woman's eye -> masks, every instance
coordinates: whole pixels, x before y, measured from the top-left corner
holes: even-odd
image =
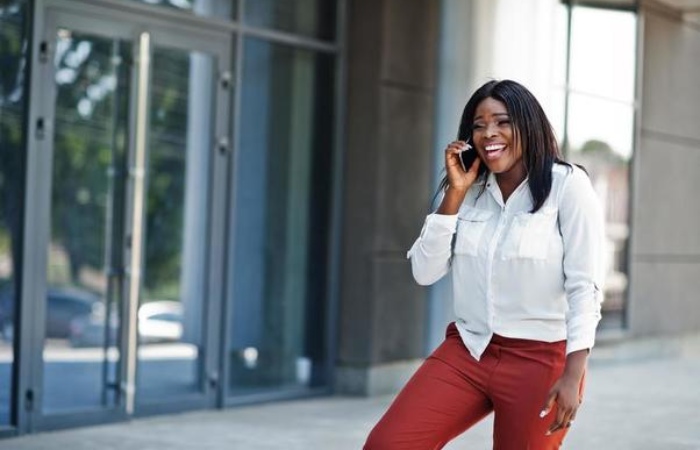
[[[497,123],[501,126],[507,125],[510,125],[511,121],[508,119],[504,120],[502,120]]]
[[[483,129],[484,127],[484,125],[480,124],[474,124],[472,127],[473,130]]]

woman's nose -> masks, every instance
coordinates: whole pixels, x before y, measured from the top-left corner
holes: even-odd
[[[492,137],[496,135],[497,133],[497,128],[495,124],[488,124],[486,127],[485,132],[485,136],[488,137]]]

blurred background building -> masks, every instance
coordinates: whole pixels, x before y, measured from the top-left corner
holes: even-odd
[[[586,165],[606,210],[609,250],[601,340],[700,331],[700,202],[693,200],[700,158],[700,0],[583,1],[516,0],[0,0],[0,436],[123,420],[131,417],[337,393],[367,395],[394,392],[440,339],[452,315],[446,279],[427,290],[414,284],[404,255],[417,235],[441,174],[443,147],[455,137],[461,110],[472,90],[490,78],[513,78],[527,85],[543,103],[568,159]]]

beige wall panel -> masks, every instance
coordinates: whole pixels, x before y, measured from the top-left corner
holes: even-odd
[[[700,29],[671,18],[650,12],[644,15],[644,45],[642,107],[641,123],[642,129],[700,140],[699,112],[700,108]]]
[[[381,73],[382,81],[420,89],[433,89],[435,82],[435,66],[437,62],[437,56],[436,52],[438,35],[437,31],[440,2],[429,0],[385,0],[384,5],[384,23],[383,27]]]
[[[339,315],[338,386],[365,386],[366,391],[371,383],[356,383],[371,378],[372,368],[402,360],[412,360],[424,356],[426,291],[413,282],[405,254],[420,228],[430,194],[430,178],[432,174],[431,149],[434,130],[434,114],[439,2],[428,0],[403,1],[395,0],[354,0],[349,3],[347,101],[344,166],[343,238]]]
[[[700,258],[695,261],[687,263],[651,262],[636,262],[632,264],[632,280],[631,301],[629,307],[629,323],[631,332],[636,335],[675,334],[700,331],[700,315],[698,297],[700,290]]]
[[[695,193],[700,182],[700,40],[700,31],[674,17],[644,8],[642,14],[644,25],[640,122],[640,135],[635,162],[630,282],[628,319],[630,331],[635,335],[685,333],[700,330],[700,312],[698,298],[700,286],[700,201]]]
[[[375,338],[372,354],[372,363],[382,363],[406,360],[423,356],[422,351],[424,346],[425,332],[426,293],[425,288],[417,285],[413,279],[409,262],[404,258],[376,256],[372,261],[375,298],[373,314],[372,334]],[[368,330],[358,330],[358,334],[366,334]]]
[[[381,90],[380,135],[379,148],[380,146],[378,171],[382,183],[378,184],[377,234],[375,244],[375,250],[381,252],[395,252],[403,256],[420,232],[423,218],[430,212],[429,205],[431,193],[428,189],[432,172],[433,122],[434,97],[419,91],[408,91],[384,85]]]
[[[638,150],[639,163],[636,167],[637,172],[636,201],[633,209],[634,219],[632,224],[634,236],[632,242],[633,254],[656,255],[700,255],[700,200],[696,191],[700,185],[700,141],[697,147],[665,141],[660,137],[643,135]]]

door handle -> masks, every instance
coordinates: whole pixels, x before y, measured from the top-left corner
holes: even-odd
[[[230,143],[228,137],[224,136],[223,136],[219,138],[217,145],[219,152],[222,156],[224,156],[228,154],[230,150]]]

